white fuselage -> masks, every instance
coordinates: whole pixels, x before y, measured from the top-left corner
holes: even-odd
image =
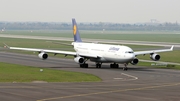
[[[74,48],[77,53],[86,54],[91,54],[96,55],[101,58],[90,58],[90,60],[96,62],[100,62],[104,63],[107,62],[124,63],[128,63],[132,61],[135,57],[134,53],[132,49],[126,46],[114,45],[102,44],[90,43],[74,42],[73,41]]]

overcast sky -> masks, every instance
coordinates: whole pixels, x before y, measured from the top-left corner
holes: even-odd
[[[161,22],[176,22],[176,21],[180,22],[180,0],[0,0],[0,21],[31,21],[52,22],[71,22],[71,18],[75,18],[79,22],[108,22],[127,23],[146,22],[150,22],[150,19],[156,19]]]

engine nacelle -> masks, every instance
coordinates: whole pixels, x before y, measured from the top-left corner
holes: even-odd
[[[135,65],[140,61],[136,58],[134,58],[131,62],[132,65]]]
[[[153,53],[155,54],[151,54],[150,57],[152,60],[157,61],[160,59],[160,55]]]
[[[42,52],[37,56],[40,58],[44,60],[48,58],[48,54],[47,54],[43,52]]]
[[[76,63],[83,64],[84,62],[84,58],[82,57],[78,57],[74,58],[74,60]]]

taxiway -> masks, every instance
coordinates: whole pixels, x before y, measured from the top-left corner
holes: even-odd
[[[40,59],[36,56],[5,52],[0,52],[0,62],[19,64],[38,67],[47,68],[51,68],[59,70],[75,71],[80,72],[90,73],[98,76],[102,78],[102,82],[89,82],[71,83],[65,82],[67,83],[0,83],[0,99],[3,101],[62,101],[90,101],[94,100],[95,101],[99,100],[108,101],[167,101],[180,101],[180,71],[176,70],[164,69],[158,69],[146,67],[133,66],[129,66],[129,70],[124,72],[121,68],[117,69],[110,69],[108,64],[103,64],[101,69],[96,69],[94,63],[89,62],[91,68],[79,68],[79,65],[74,62],[73,60],[69,59],[64,59],[53,57],[51,57],[45,61]]]

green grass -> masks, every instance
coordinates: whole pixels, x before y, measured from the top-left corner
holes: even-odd
[[[164,64],[161,64],[153,62],[140,62],[136,65],[139,66],[145,66],[153,68],[157,68],[168,69],[175,69],[180,70],[180,66],[179,65],[175,65],[167,64],[168,65]]]
[[[21,47],[19,46],[24,47],[25,47],[29,48],[27,47],[42,48],[60,48],[58,49],[63,48],[72,48],[72,46],[67,46],[59,44],[55,44],[51,42],[44,40],[29,39],[25,39],[11,38],[4,38],[0,37],[0,44],[1,46],[5,45],[2,43],[5,43],[11,46]],[[59,41],[61,42],[69,44],[71,44],[71,42],[63,41]]]
[[[79,30],[82,38],[97,39],[101,39],[118,40],[125,40],[140,41],[163,42],[175,42],[180,43],[179,36],[180,38],[180,32],[172,31],[106,31],[102,33],[102,31],[98,30],[89,30],[91,31],[85,30]],[[47,36],[62,37],[68,37],[72,38],[73,37],[72,32],[72,30],[36,30],[32,32],[29,30],[11,30],[13,31],[8,31],[1,33],[4,34],[22,35],[43,36]]]
[[[94,82],[101,81],[101,79],[96,76],[90,74],[74,72],[63,71],[51,69],[45,68],[43,68],[43,71],[44,72],[40,72],[40,69],[42,69],[42,68],[37,68],[28,66],[17,65],[13,64],[3,63],[0,62],[0,82],[28,82],[37,81],[54,82]]]

